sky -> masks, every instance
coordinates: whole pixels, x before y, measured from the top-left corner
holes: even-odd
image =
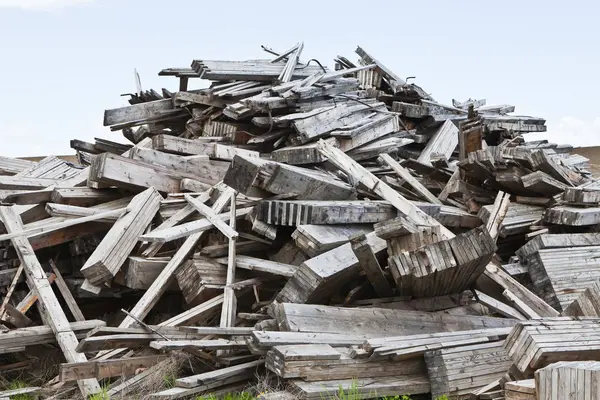
[[[158,76],[159,70],[170,67],[189,67],[193,59],[243,60],[269,57],[260,46],[284,50],[299,42],[305,43],[302,59],[314,58],[331,67],[337,54],[356,61],[355,46],[361,46],[401,77],[416,76],[414,81],[440,102],[450,104],[452,99],[485,98],[488,104],[513,104],[517,114],[547,118],[548,133],[526,135],[528,140],[547,139],[554,143],[578,146],[600,145],[600,110],[596,99],[600,89],[600,35],[598,2],[573,0],[569,2],[549,0],[512,1],[376,0],[362,1],[247,1],[63,0],[0,0],[0,156],[27,156],[72,154],[69,139],[93,141],[95,136],[124,142],[122,135],[102,126],[104,109],[128,105],[122,94],[135,92],[134,67],[139,71],[143,88],[178,90],[177,78]],[[194,82],[191,87],[201,87],[201,82]]]

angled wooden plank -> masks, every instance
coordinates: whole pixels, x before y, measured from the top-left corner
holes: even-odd
[[[454,237],[454,234],[434,219],[427,215],[393,189],[379,179],[344,153],[320,140],[318,148],[331,162],[371,190],[394,205],[407,218],[418,225],[429,226],[440,226],[443,237],[448,239]]]
[[[447,120],[431,138],[417,160],[422,163],[431,166],[431,159],[434,154],[439,154],[444,155],[448,160],[457,146],[459,141],[459,130],[455,124],[451,120]]]
[[[151,355],[149,356],[144,356],[118,359],[114,360],[109,360],[91,361],[79,363],[64,363],[60,364],[59,373],[59,381],[66,382],[76,380],[92,378],[102,379],[112,377],[131,376],[135,375],[137,370],[151,367],[166,359],[168,356],[160,355]]]
[[[412,187],[420,196],[431,203],[436,204],[444,204],[435,196],[415,178],[412,175],[408,170],[403,167],[395,160],[388,154],[382,154],[379,156],[379,160],[387,165]]]
[[[559,312],[554,309],[541,299],[522,285],[508,274],[498,267],[491,263],[486,266],[485,276],[490,278],[504,289],[509,291],[524,303],[529,305],[538,316],[545,317],[555,317],[559,316]]]
[[[4,319],[5,308],[9,303],[11,297],[17,284],[21,279],[22,274],[24,269],[22,262],[16,270],[9,288],[8,289],[1,305],[0,306],[0,319]]]
[[[212,209],[188,194],[187,193],[184,197],[189,204],[191,205],[211,223],[228,238],[230,239],[238,237],[238,233],[232,228],[220,219],[218,214],[214,213]],[[230,217],[230,225],[233,220],[233,225],[235,225],[236,215],[234,210]],[[235,198],[232,202],[235,203]],[[235,208],[234,204],[231,205]]]
[[[97,247],[81,269],[81,273],[94,285],[99,285],[112,279],[119,270],[137,243],[139,237],[151,222],[160,207],[162,196],[152,187],[132,198],[128,208],[130,212],[119,219]]]
[[[524,320],[528,319],[525,316],[515,309],[506,304],[503,303],[479,291],[476,291],[477,298],[481,303],[489,308],[494,311],[506,317],[520,320]]]
[[[53,217],[73,218],[91,216],[103,212],[112,210],[106,210],[99,208],[92,208],[75,206],[52,203],[46,203],[46,212]],[[124,208],[119,208],[122,212],[122,214],[118,214],[112,215],[104,219],[96,220],[100,222],[114,222],[127,211],[126,205]]]
[[[245,363],[234,366],[187,377],[177,379],[175,384],[179,387],[191,388],[211,383],[217,382],[223,379],[231,377],[246,371],[252,372],[260,366],[264,364],[264,360],[258,360]]]
[[[49,263],[56,277],[55,281],[58,288],[65,301],[75,320],[76,321],[85,321],[85,318],[72,294],[63,278],[54,261],[50,258]]]
[[[187,237],[193,234],[200,233],[212,229],[214,226],[208,219],[205,218],[193,221],[168,228],[153,231],[147,234],[142,235],[138,238],[143,241],[154,242],[160,242],[162,243],[178,239]],[[242,218],[249,214],[253,211],[254,207],[248,207],[236,210],[236,218]],[[230,220],[231,215],[228,211],[227,213],[219,214],[219,218],[226,222]]]
[[[236,267],[238,268],[263,272],[286,277],[291,277],[297,269],[297,266],[262,259],[243,255],[236,255]],[[228,257],[216,259],[216,261],[227,266],[228,262]]]
[[[225,328],[234,326],[237,312],[237,301],[234,290],[232,286],[235,282],[236,254],[236,247],[237,231],[235,236],[229,236],[229,245],[227,271],[226,286],[224,292],[224,300],[221,314],[220,327]],[[229,228],[235,233],[236,221],[236,192],[231,193],[230,210],[231,215]]]
[[[38,297],[33,288],[15,307],[16,310],[23,314],[24,314],[38,301]],[[48,279],[49,284],[55,283],[56,275],[54,274],[49,274]]]
[[[112,218],[116,216],[122,216],[127,213],[127,209],[118,209],[94,214],[84,217],[71,219],[52,224],[39,226],[34,228],[25,229],[11,233],[0,235],[0,241],[9,240],[19,236],[28,238],[42,235],[51,232],[63,229],[72,226],[99,220]]]
[[[392,289],[387,280],[379,263],[367,241],[366,235],[362,232],[361,232],[350,238],[352,250],[359,262],[359,265],[365,273],[369,281],[373,287],[378,297],[392,297],[393,295]]]
[[[188,204],[187,205],[174,214],[170,217],[163,221],[160,225],[156,227],[155,231],[162,231],[160,230],[171,228],[177,225],[194,213],[195,209],[192,205]],[[159,251],[163,244],[159,242],[155,242],[150,244],[147,248],[143,250],[142,255],[144,257],[153,257]],[[197,197],[196,201],[204,203],[209,200],[211,195],[214,192],[212,187]]]
[[[87,362],[85,355],[76,351],[78,341],[56,297],[49,284],[44,271],[27,239],[21,236],[11,240],[25,269],[29,284],[36,290],[44,312],[44,320],[50,325],[63,352],[68,362]],[[20,219],[12,207],[1,206],[0,211],[0,216],[8,232],[17,232],[23,227]],[[78,380],[79,388],[84,396],[100,392],[101,389],[96,379]]]
[[[163,100],[157,100],[114,109],[105,110],[104,115],[104,126],[108,126],[137,121],[156,116],[158,113],[171,110],[174,110],[173,99],[165,99]]]

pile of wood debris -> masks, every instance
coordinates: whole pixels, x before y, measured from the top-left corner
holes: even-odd
[[[587,158],[569,153],[572,147],[524,140],[523,135],[547,130],[543,118],[514,115],[512,105],[486,105],[485,100],[452,101],[452,105],[440,104],[418,86],[403,80],[359,46],[358,64],[338,55],[334,71],[301,59],[302,43],[282,53],[263,47],[271,59],[244,61],[193,60],[191,68],[169,68],[159,74],[179,78],[179,92],[142,91],[130,96],[129,106],[105,111],[104,124],[131,141],[129,146],[99,139],[93,143],[71,140],[81,165],[73,165],[53,156],[36,162],[0,158],[1,288],[0,370],[3,377],[34,366],[40,345],[58,345],[64,355],[57,378],[43,386],[0,392],[0,398],[31,390],[71,398],[100,392],[103,384],[112,397],[138,392],[147,378],[169,361],[168,353],[189,356],[173,386],[149,394],[154,398],[180,398],[207,393],[224,393],[244,389],[258,376],[278,382],[279,391],[262,394],[262,399],[325,398],[351,386],[363,398],[402,394],[490,399],[535,398],[544,399],[567,397],[591,381],[599,352],[600,298],[600,189],[586,169]],[[209,80],[207,89],[187,90],[189,79]]]

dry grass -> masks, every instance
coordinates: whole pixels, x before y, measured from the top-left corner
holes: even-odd
[[[180,376],[180,372],[191,362],[189,355],[181,352],[172,352],[170,358],[151,367],[152,371],[141,383],[135,390],[130,393],[111,397],[111,400],[132,400],[130,399],[143,400],[150,399],[152,394],[162,390],[170,388],[175,385],[175,380]]]

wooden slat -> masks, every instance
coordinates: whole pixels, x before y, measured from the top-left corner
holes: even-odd
[[[369,281],[373,287],[378,297],[391,297],[393,294],[392,290],[375,255],[368,244],[365,234],[361,232],[350,239],[352,250],[359,261],[359,265],[366,275]]]
[[[148,368],[168,358],[163,355],[153,355],[151,356],[144,356],[113,360],[91,361],[80,363],[66,363],[60,364],[59,380],[62,382],[92,378],[100,379],[112,377],[125,377],[135,375],[138,369],[144,368]]]
[[[56,278],[55,282],[64,300],[72,314],[75,320],[76,321],[85,322],[85,318],[72,294],[53,260],[49,260],[49,263]]]
[[[442,204],[442,202],[435,196],[416,179],[412,175],[408,170],[403,167],[395,160],[388,154],[382,154],[379,156],[379,160],[387,165],[406,182],[423,198],[431,203],[436,204]]]
[[[97,247],[81,269],[82,273],[91,284],[96,285],[109,281],[115,276],[137,243],[139,237],[150,223],[158,211],[162,197],[154,188],[150,188],[131,199],[129,206],[129,213],[119,219]]]

